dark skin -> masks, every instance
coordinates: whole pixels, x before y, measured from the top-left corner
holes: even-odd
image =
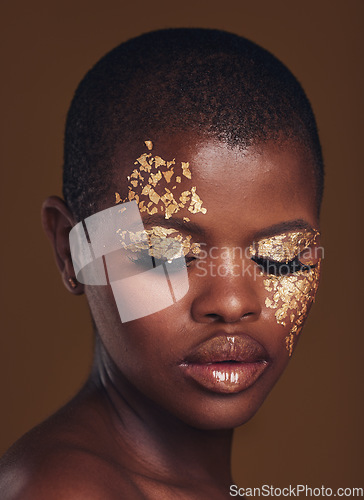
[[[193,263],[189,268],[189,292],[174,305],[148,316],[122,324],[109,286],[85,286],[79,283],[74,290],[67,279],[75,276],[67,236],[75,223],[72,215],[62,199],[51,197],[43,205],[43,224],[52,244],[63,281],[72,294],[86,293],[92,314],[96,335],[93,369],[85,386],[75,398],[55,415],[22,438],[4,457],[0,478],[4,499],[117,499],[124,498],[171,499],[229,499],[229,486],[234,483],[230,473],[232,429],[244,423],[254,415],[290,360],[284,340],[292,325],[278,325],[273,310],[264,306],[267,293],[261,281],[229,272],[224,276],[198,277]],[[282,223],[304,223],[317,229],[319,225],[316,212],[313,168],[310,158],[287,142],[281,147],[271,143],[243,151],[212,141],[203,141],[192,137],[180,136],[156,141],[161,157],[190,162],[193,180],[208,212],[191,215],[183,210],[172,217],[181,219],[187,214],[205,233],[193,235],[196,240],[220,248],[247,247],[265,230]],[[179,361],[197,346],[214,336],[218,330],[230,335],[246,335],[263,345],[269,356],[269,366],[254,384],[242,391],[226,394],[206,390],[185,377],[179,368]],[[114,160],[121,165],[133,165],[136,154],[125,151]],[[100,210],[113,205],[113,192],[109,199],[100,201]],[[116,185],[125,183],[125,170],[116,174]],[[233,258],[225,258],[222,263],[227,269],[236,264]]]

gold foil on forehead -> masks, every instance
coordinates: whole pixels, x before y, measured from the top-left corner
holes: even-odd
[[[201,213],[205,214],[208,211],[202,206],[203,202],[196,191],[196,186],[191,187],[190,191],[184,191],[179,196],[176,190],[176,197],[172,191],[176,189],[177,184],[181,184],[182,176],[192,180],[192,174],[189,166],[189,162],[182,162],[178,167],[174,159],[167,161],[157,155],[153,157],[151,152],[141,154],[133,164],[138,165],[127,178],[128,182],[128,196],[123,200],[117,192],[116,195],[116,203],[120,203],[135,200],[138,204],[140,212],[145,212],[151,215],[162,211],[167,220],[174,214],[183,209],[188,209],[192,214]],[[148,140],[144,142],[150,152],[153,147],[153,142]],[[174,176],[176,184],[167,189],[166,184],[170,184]]]
[[[139,157],[134,163],[136,166],[139,162],[140,167],[139,168],[144,171],[149,172],[151,171],[151,165],[148,163],[147,158],[151,157],[151,153],[145,153]]]
[[[191,196],[191,192],[189,191],[184,191],[179,198],[180,202],[181,202],[180,206],[184,207],[188,202],[189,201]]]
[[[195,214],[196,213],[201,212],[205,215],[207,211],[206,208],[202,208],[202,201],[196,192],[196,187],[192,187],[191,190],[191,203],[188,209],[191,213]]]
[[[162,157],[156,156],[154,159],[154,167],[157,168],[161,166],[165,166],[166,165],[166,161],[161,158]]]
[[[154,186],[156,186],[162,177],[162,174],[159,170],[156,174],[150,173],[150,177],[148,181],[148,182]]]
[[[182,162],[181,165],[183,173],[183,175],[189,179],[192,179],[191,172],[189,169],[189,162]]]
[[[174,174],[174,170],[172,168],[171,170],[164,172],[163,173],[164,178],[165,178],[167,183],[170,183],[171,179]],[[175,185],[174,188],[176,187]]]

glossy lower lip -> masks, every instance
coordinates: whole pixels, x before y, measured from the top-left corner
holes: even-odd
[[[262,374],[268,366],[268,362],[264,360],[253,362],[215,362],[209,363],[184,363],[180,365],[186,376],[193,379],[198,384],[208,390],[218,393],[229,394],[238,393],[252,386]]]

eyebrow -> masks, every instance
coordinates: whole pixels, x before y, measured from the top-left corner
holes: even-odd
[[[296,220],[285,221],[278,223],[258,231],[255,235],[256,238],[260,238],[267,237],[289,232],[301,230],[308,230],[314,232],[315,230],[308,222],[302,219],[294,219]]]
[[[161,214],[154,214],[142,218],[142,221],[145,227],[149,227],[159,225],[168,228],[172,228],[181,231],[181,230],[189,233],[198,234],[204,236],[206,232],[201,226],[193,222],[188,222],[178,218],[172,217],[167,219]]]

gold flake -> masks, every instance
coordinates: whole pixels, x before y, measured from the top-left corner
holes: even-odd
[[[160,198],[160,197],[157,192],[152,189],[149,193],[149,197],[152,202],[156,204],[159,202]]]
[[[176,177],[176,182],[179,183],[181,183],[181,177],[179,176]]]
[[[140,163],[140,170],[143,170],[149,173],[151,170],[151,165],[148,163],[147,158],[151,157],[151,153],[145,153],[141,155],[134,164]]]
[[[184,206],[190,199],[191,192],[189,191],[183,191],[179,199],[180,200],[182,205]]]
[[[191,198],[191,203],[188,209],[191,213],[195,214],[201,212],[204,214],[207,212],[206,208],[202,208],[202,201],[196,192],[196,187],[192,187],[191,190],[192,197]]]
[[[174,202],[174,198],[173,195],[170,191],[165,188],[166,192],[161,198],[161,200],[165,205],[169,205],[172,201],[173,200]]]
[[[165,218],[168,219],[172,216],[172,214],[178,211],[179,209],[178,204],[174,203],[170,203],[166,208],[165,214]]]
[[[155,166],[155,168],[157,168],[161,166],[165,166],[166,164],[165,159],[164,161],[161,157],[157,156],[156,156],[154,160]]]
[[[163,172],[164,179],[165,178],[168,184],[169,182],[170,184],[171,177],[172,177],[174,173],[173,169],[170,170],[165,172]],[[175,185],[174,188],[176,187]]]
[[[150,173],[149,183],[150,183],[154,186],[156,186],[161,178],[162,178],[162,175],[160,171],[159,170],[156,174]]]
[[[191,173],[189,169],[189,162],[181,162],[182,171],[183,175],[189,179],[191,179]]]
[[[183,221],[186,222],[190,222],[190,218],[186,217],[183,217]]]
[[[122,201],[122,200],[119,193],[115,192],[115,196],[116,200],[115,199],[115,204],[121,203]]]
[[[152,150],[153,146],[153,145],[152,141],[148,140],[146,140],[145,143],[146,147],[147,145],[148,150]]]

